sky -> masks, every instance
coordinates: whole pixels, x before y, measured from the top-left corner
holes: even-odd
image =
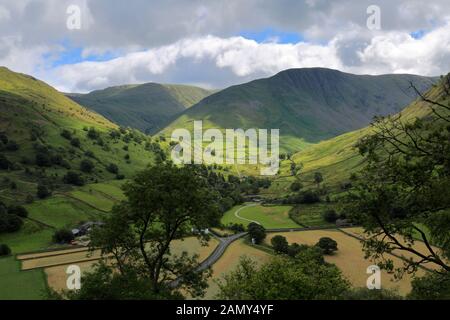
[[[408,73],[433,76],[450,73],[450,1],[446,0],[332,0],[126,0],[0,0],[0,65],[15,71],[30,74],[65,92],[86,92],[116,85],[150,82],[191,84],[209,88],[221,88],[273,75],[288,68],[323,67],[358,74]]]

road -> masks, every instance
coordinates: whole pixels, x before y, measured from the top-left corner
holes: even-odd
[[[244,220],[250,222],[251,222],[255,223],[259,225],[261,224],[257,221],[248,219],[240,216],[239,213],[242,210],[246,208],[258,205],[258,203],[253,203],[242,207],[235,211],[234,215],[239,219]]]

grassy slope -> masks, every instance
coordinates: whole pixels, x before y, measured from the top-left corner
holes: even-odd
[[[135,128],[145,132],[154,133],[164,127],[172,117],[188,108],[210,94],[212,93],[207,90],[193,86],[150,83],[139,85],[127,85],[107,88],[102,90],[98,90],[87,94],[67,94],[75,101],[94,110],[120,125]]]
[[[355,147],[358,141],[365,136],[371,134],[372,129],[370,126],[355,131],[349,132],[331,139],[321,142],[295,154],[292,159],[297,163],[303,163],[303,179],[305,187],[314,186],[313,175],[316,171],[321,172],[324,177],[324,183],[330,186],[336,186],[340,183],[349,179],[351,173],[356,172],[362,168],[364,164],[362,158]],[[283,161],[281,165],[280,175],[267,192],[271,194],[284,194],[289,192],[289,186],[295,179],[289,176],[290,161]],[[403,121],[411,121],[417,118],[423,118],[431,115],[431,110],[428,104],[419,100],[415,100],[400,113],[402,117]],[[438,99],[441,93],[441,88],[437,86],[429,90],[427,94],[431,99]]]
[[[367,125],[374,115],[391,113],[400,111],[402,107],[413,100],[413,93],[408,91],[409,81],[413,81],[421,90],[429,88],[435,79],[410,75],[358,76],[327,69],[315,68],[311,69],[295,69],[284,71],[270,78],[257,80],[225,89],[206,98],[186,111],[162,132],[168,136],[176,128],[186,128],[192,130],[192,120],[204,120],[204,127],[229,128],[280,128],[280,142],[282,150],[297,151],[311,143],[315,143]]]
[[[26,196],[34,196],[35,202],[26,205],[30,219],[25,221],[25,226],[17,233],[0,235],[0,243],[8,243],[15,253],[45,248],[51,245],[51,236],[54,232],[53,228],[70,227],[82,221],[97,219],[106,212],[119,200],[123,198],[120,189],[121,181],[114,180],[116,175],[107,172],[106,168],[109,163],[115,163],[127,178],[154,161],[154,153],[145,149],[145,142],[149,137],[141,136],[144,140],[138,143],[133,140],[127,143],[122,139],[113,140],[109,135],[109,131],[118,127],[101,116],[82,107],[43,82],[26,75],[15,73],[5,68],[0,68],[0,132],[5,133],[10,140],[15,140],[20,148],[16,151],[0,151],[5,156],[18,167],[14,170],[0,170],[0,201],[9,204],[25,204]],[[51,153],[61,155],[69,164],[72,171],[79,171],[81,160],[90,159],[96,165],[91,174],[82,173],[89,184],[81,188],[77,188],[63,184],[62,178],[68,170],[58,165],[42,168],[35,165],[34,160],[36,154],[35,143],[46,147]],[[53,188],[53,197],[43,200],[36,200],[37,184],[43,181]],[[60,134],[63,129],[69,130],[73,136],[81,140],[81,148],[72,147],[68,140],[64,139]],[[99,132],[104,145],[98,144],[96,140],[89,139],[83,128],[93,127]],[[41,132],[36,140],[31,139],[32,130]],[[95,157],[89,158],[84,154],[87,150],[92,151]],[[17,185],[16,190],[10,187],[11,181]],[[125,155],[131,156],[129,161],[125,159]]]

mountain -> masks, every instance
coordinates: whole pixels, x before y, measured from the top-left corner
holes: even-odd
[[[66,94],[72,99],[78,103],[91,109],[101,114],[112,121],[122,126],[135,128],[147,133],[154,133],[162,129],[176,115],[195,104],[213,92],[198,87],[182,85],[178,85],[151,83],[146,83],[139,85],[127,85],[111,87],[86,94]]]
[[[81,106],[45,83],[27,75],[13,72],[6,68],[0,66],[0,175],[3,179],[0,183],[0,201],[21,203],[36,196],[38,183],[44,183],[54,190],[66,190],[71,187],[63,178],[69,170],[75,172],[87,183],[114,180],[116,175],[129,177],[138,170],[143,168],[154,159],[153,145],[149,147],[150,138],[136,130],[119,130],[119,126],[111,122],[102,116]],[[117,170],[111,169],[111,164],[117,165]]]
[[[329,140],[323,141],[293,155],[292,158],[295,162],[303,164],[303,177],[305,181],[310,181],[312,186],[314,183],[313,174],[318,171],[322,173],[327,185],[337,185],[348,180],[352,173],[356,172],[363,168],[364,164],[363,159],[355,147],[358,141],[365,136],[370,135],[373,129],[370,125],[366,127],[340,135]],[[402,121],[406,122],[413,121],[417,118],[433,121],[433,124],[437,123],[429,104],[419,99],[416,99],[403,109],[400,113]],[[442,98],[443,92],[443,87],[441,83],[440,82],[424,93],[430,100],[443,102]],[[285,177],[289,175],[290,165],[290,161],[284,161],[281,167],[280,177],[281,176],[286,178],[281,178],[281,184],[285,185],[285,190],[288,190],[288,186],[293,182]]]
[[[280,147],[286,151],[297,151],[305,146],[366,126],[374,116],[398,112],[415,98],[413,91],[408,89],[411,81],[422,91],[428,89],[437,79],[412,75],[383,75],[377,76],[349,74],[334,70],[319,68],[308,68],[306,69],[292,69],[281,72],[272,77],[253,81],[244,84],[233,86],[209,96],[185,111],[161,133],[170,136],[171,131],[176,128],[192,129],[192,120],[203,120],[204,127],[229,128],[280,128]]]

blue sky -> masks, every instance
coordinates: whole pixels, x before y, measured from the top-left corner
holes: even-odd
[[[275,42],[283,44],[288,43],[296,43],[304,41],[304,37],[300,33],[296,32],[290,32],[277,30],[271,27],[266,28],[258,31],[240,31],[239,35],[247,39],[254,40],[259,43],[270,42]]]

